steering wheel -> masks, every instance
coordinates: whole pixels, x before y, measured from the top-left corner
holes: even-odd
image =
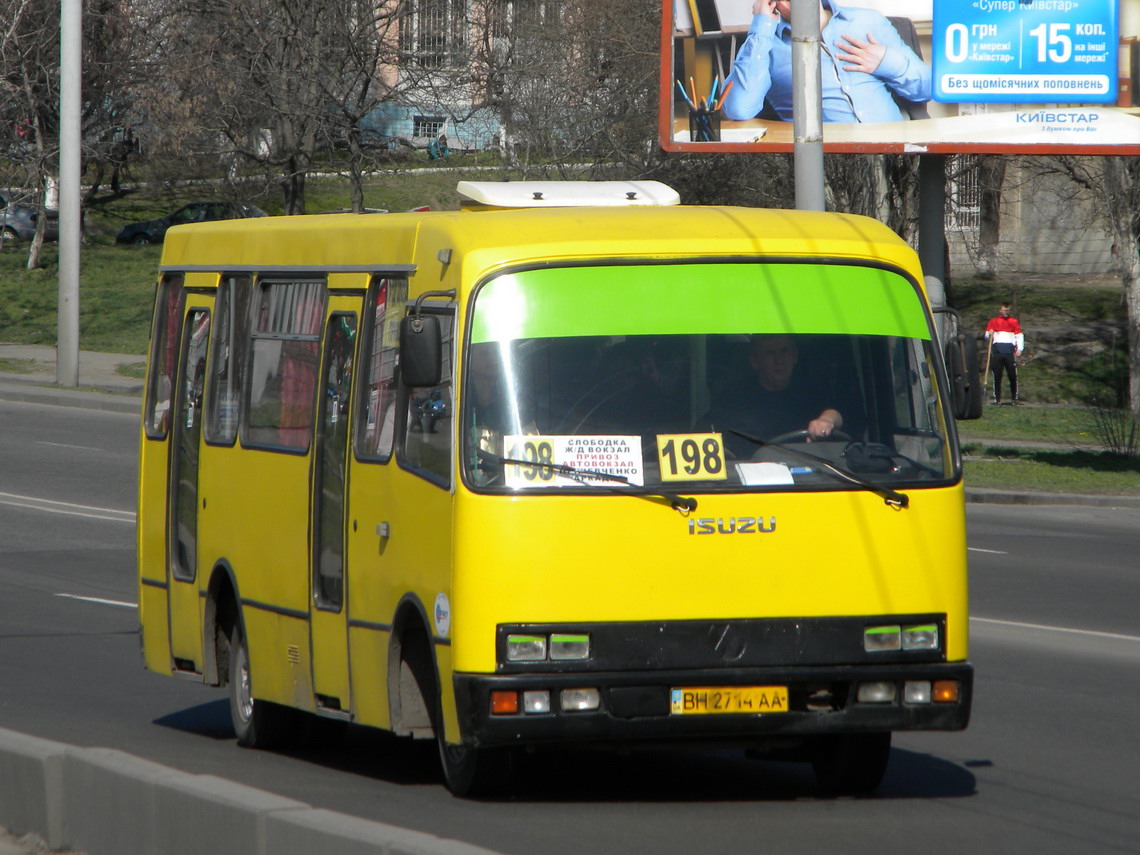
[[[767,440],[768,444],[782,444],[807,441],[811,435],[807,429],[800,429],[780,434]],[[833,441],[849,442],[853,440],[848,434],[838,429],[833,429],[831,433],[825,437],[811,439],[816,442]]]

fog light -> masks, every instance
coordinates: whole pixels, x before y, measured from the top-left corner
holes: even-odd
[[[527,714],[542,714],[551,712],[551,700],[549,691],[541,690],[533,690],[523,692],[523,705],[524,709]]]
[[[595,688],[579,688],[575,689],[563,689],[560,693],[560,705],[562,710],[570,712],[577,711],[588,711],[597,710],[600,705],[600,691]]]
[[[519,710],[519,697],[517,691],[510,691],[498,690],[491,692],[491,713],[494,715],[510,715],[517,714]]]
[[[931,683],[928,681],[906,681],[904,688],[904,703],[914,705],[930,704],[932,698]]]
[[[507,661],[539,661],[546,659],[546,640],[545,636],[519,635],[507,635]]]
[[[588,658],[590,650],[590,639],[588,634],[552,634],[550,638],[550,659],[555,660],[579,660]]]
[[[868,627],[864,629],[864,651],[871,652],[897,650],[901,649],[900,626],[890,626]]]
[[[897,690],[895,684],[891,682],[881,681],[877,682],[868,682],[859,684],[857,694],[858,701],[862,703],[879,704],[891,703],[895,701]]]
[[[937,650],[939,645],[939,635],[937,625],[921,625],[923,626],[902,627],[902,650]]]
[[[960,695],[960,685],[958,681],[954,680],[942,680],[933,682],[933,699],[935,703],[955,703],[959,701]]]

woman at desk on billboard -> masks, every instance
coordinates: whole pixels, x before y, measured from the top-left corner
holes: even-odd
[[[890,21],[878,11],[841,5],[837,0],[820,0],[821,51],[823,122],[879,122],[902,121],[908,117],[895,99],[920,104],[930,100],[932,91],[931,70],[903,40]],[[751,26],[726,81],[733,84],[724,99],[723,112],[729,120],[748,120],[761,114],[766,102],[779,119],[791,122],[793,101],[792,64],[791,0],[754,0]]]

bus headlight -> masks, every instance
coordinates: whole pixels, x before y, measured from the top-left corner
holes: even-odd
[[[560,706],[563,711],[568,712],[594,711],[600,707],[600,691],[595,688],[576,688],[574,689],[563,689],[560,693]]]
[[[897,694],[896,685],[892,682],[882,681],[860,683],[857,690],[857,699],[860,703],[877,704],[888,704],[894,702]]]
[[[590,651],[590,639],[588,634],[551,634],[550,639],[550,659],[555,660],[573,660],[588,659]]]
[[[892,651],[901,649],[901,635],[899,625],[889,626],[866,627],[864,631],[864,648],[866,652]]]
[[[929,624],[919,626],[903,627],[901,633],[901,642],[903,650],[937,650],[939,646],[939,634],[937,625]]]
[[[547,643],[545,636],[525,635],[508,635],[507,640],[507,649],[506,653],[508,661],[540,661],[546,659]]]

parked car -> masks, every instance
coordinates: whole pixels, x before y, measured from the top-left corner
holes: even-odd
[[[231,219],[268,216],[265,212],[252,205],[222,201],[205,201],[189,203],[162,218],[125,225],[119,232],[116,239],[118,243],[139,244],[161,243],[170,227],[181,224]]]
[[[15,201],[16,195],[8,191],[0,191],[0,240],[7,242],[19,240],[31,240],[34,236],[38,219],[38,213],[35,206]],[[45,240],[58,240],[58,211],[48,208],[45,230]]]

